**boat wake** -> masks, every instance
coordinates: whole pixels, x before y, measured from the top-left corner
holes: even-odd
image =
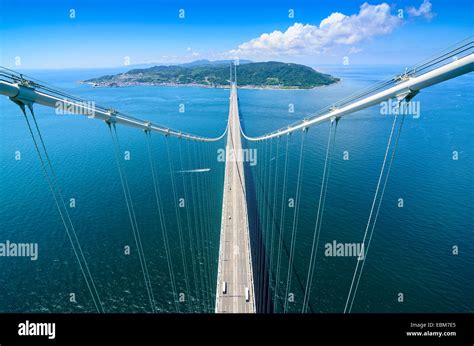
[[[201,169],[187,170],[176,171],[178,172],[176,173],[191,173],[206,172],[210,171],[210,168],[205,168]]]

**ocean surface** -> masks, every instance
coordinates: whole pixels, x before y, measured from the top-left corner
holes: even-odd
[[[474,312],[474,116],[473,75],[467,75],[424,90],[414,98],[420,104],[420,118],[406,117],[352,312]],[[175,312],[174,294],[185,293],[178,306],[179,312],[212,312],[216,278],[224,165],[217,160],[217,150],[225,146],[224,139],[209,146],[152,134],[152,161],[156,168],[162,200],[164,227],[159,221],[146,137],[140,130],[118,126],[120,153],[129,151],[130,161],[120,158],[130,189],[157,310],[161,312]],[[122,189],[110,133],[106,123],[75,115],[58,115],[50,108],[35,106],[36,116],[66,204],[74,197],[76,207],[68,209],[105,312],[150,312],[151,308]],[[0,257],[0,312],[91,312],[95,309],[41,168],[24,117],[16,105],[2,96],[0,105],[0,242],[37,243],[39,248],[38,260],[23,257]],[[343,312],[357,260],[355,256],[331,257],[324,254],[325,243],[362,243],[393,118],[380,112],[380,107],[376,106],[341,119],[338,124],[309,307],[311,312]],[[265,199],[248,203],[252,218],[260,212],[259,221],[252,219],[251,226],[272,224],[271,212],[264,215],[261,202],[274,205],[276,219],[283,220],[278,292],[275,296],[278,250],[278,233],[264,232],[266,254],[269,258],[273,312],[283,312],[285,293],[291,293],[295,300],[287,305],[287,312],[301,312],[315,225],[329,125],[325,123],[309,130],[305,140],[298,219],[293,264],[288,266],[295,208],[287,207],[287,200],[296,196],[297,177],[302,133],[294,133],[289,141],[287,184],[282,204],[285,137],[267,144],[247,143],[248,148],[257,148],[257,165],[249,170],[249,181],[259,180],[267,187]],[[162,125],[201,135],[217,137],[225,130],[228,113],[229,90],[188,87],[151,87],[95,88],[76,82],[111,72],[100,70],[60,70],[56,71],[26,71],[32,76],[80,97]],[[353,93],[403,70],[402,66],[354,66],[328,67],[320,69],[341,78],[341,82],[331,86],[309,90],[239,90],[240,113],[247,136],[255,136],[285,126]],[[170,258],[176,285],[172,286],[163,233],[165,227],[168,236]],[[175,208],[180,197],[185,199],[185,208]],[[285,289],[290,274],[291,287]],[[452,160],[455,150],[459,159]],[[279,220],[273,229],[279,229]]]

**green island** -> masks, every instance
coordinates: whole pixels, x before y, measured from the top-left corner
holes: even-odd
[[[114,75],[107,75],[83,81],[81,82],[98,87],[120,87],[142,85],[171,86],[196,86],[218,88],[224,88],[229,87],[230,70],[229,63],[202,60],[191,63],[179,65],[159,66],[131,70],[127,72]],[[271,61],[267,62],[249,62],[241,63],[237,68],[237,84],[242,88],[289,89],[308,89],[337,83],[339,79],[330,75],[321,73],[308,66],[298,64]]]

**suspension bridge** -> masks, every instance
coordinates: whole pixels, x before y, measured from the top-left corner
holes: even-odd
[[[248,213],[247,207],[243,163],[239,158],[242,148],[240,132],[240,123],[238,114],[237,93],[236,85],[232,84],[231,91],[226,152],[230,154],[226,164],[223,198],[222,221],[220,243],[219,265],[216,297],[216,313],[226,312],[249,313],[255,312],[254,291],[252,267],[250,252],[250,243]]]
[[[117,127],[126,126],[142,130],[145,135],[152,179],[151,184],[161,231],[172,295],[171,304],[176,312],[257,313],[269,313],[277,311],[288,312],[294,279],[295,252],[301,213],[315,213],[315,223],[306,275],[297,278],[303,293],[301,312],[309,312],[314,278],[333,151],[338,125],[341,119],[356,112],[392,99],[396,100],[400,109],[423,89],[474,71],[473,39],[469,38],[451,47],[389,79],[376,84],[327,107],[295,123],[272,132],[253,137],[246,134],[240,123],[237,90],[237,66],[231,67],[229,114],[226,128],[220,136],[214,138],[196,135],[159,125],[152,122],[128,115],[109,107],[98,106],[20,73],[4,68],[0,69],[0,93],[19,106],[24,117],[43,171],[96,312],[106,312],[107,308],[94,279],[71,217],[35,113],[35,104],[55,108],[70,109],[77,114],[104,121],[110,133],[125,204],[138,255],[141,273],[152,313],[161,311],[157,303],[126,169],[121,161],[121,146]],[[351,312],[356,296],[405,118],[403,111],[394,115],[372,202],[363,236],[364,252],[356,263],[343,312]],[[329,123],[319,198],[314,210],[301,210],[301,206],[306,139],[311,126]],[[175,221],[171,230],[163,210],[163,198],[151,134],[163,135],[166,139],[166,145]],[[226,151],[235,155],[226,155],[223,188],[222,207],[219,213],[212,206],[216,194],[207,175],[181,174],[181,181],[175,174],[176,165],[180,165],[180,172],[206,172],[214,155],[209,146],[223,144],[224,139]],[[289,181],[288,170],[289,141],[294,134],[300,134],[296,181]],[[295,206],[288,230],[284,226],[285,211],[284,204],[289,184],[295,183]],[[252,167],[234,154],[255,147],[258,151],[260,164]],[[179,239],[180,277],[170,243],[175,238]],[[170,138],[174,138],[179,148],[179,158],[170,154]],[[189,207],[179,210],[179,194],[184,195]],[[183,301],[189,302],[187,309],[180,305]],[[284,263],[288,269],[285,273],[281,269]],[[284,241],[285,233],[289,238],[289,243]],[[277,162],[270,162],[274,154]],[[219,225],[211,220],[220,219]]]

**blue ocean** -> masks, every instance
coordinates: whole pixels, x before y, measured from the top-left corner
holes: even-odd
[[[399,143],[353,307],[352,312],[474,312],[474,117],[473,75],[466,75],[421,91],[415,98],[420,107],[420,117],[406,116]],[[130,154],[122,163],[130,189],[155,301],[158,312],[176,312],[174,293],[185,293],[178,306],[179,312],[214,312],[214,306],[224,171],[224,164],[216,159],[218,149],[225,147],[225,140],[204,144],[152,134],[152,154],[161,191],[164,225],[160,223],[144,131],[117,125],[121,151]],[[103,121],[76,115],[56,115],[53,109],[35,105],[35,113],[66,204],[75,203],[68,209],[105,312],[152,312],[120,181],[109,128]],[[38,243],[38,260],[22,257],[0,257],[0,312],[95,312],[94,306],[45,178],[24,118],[17,105],[5,98],[0,98],[0,242]],[[374,107],[343,118],[338,122],[309,306],[311,313],[343,312],[357,261],[357,257],[331,257],[324,254],[325,244],[362,242],[393,119]],[[249,170],[253,181],[259,179],[266,187],[266,198],[282,221],[272,228],[272,214],[262,210],[258,223],[267,227],[265,248],[268,259],[273,312],[282,312],[287,291],[295,298],[287,307],[288,312],[301,312],[318,205],[329,126],[328,122],[309,129],[305,141],[294,262],[289,266],[288,250],[290,246],[295,208],[288,207],[287,200],[296,196],[298,168],[302,133],[294,133],[289,141],[286,192],[282,202],[282,171],[286,138],[258,144],[247,142],[248,148],[257,148],[258,166]],[[164,126],[205,136],[218,137],[224,132],[228,117],[229,90],[192,87],[151,87],[95,88],[77,81],[115,72],[110,70],[31,70],[28,74],[76,96]],[[261,90],[239,89],[239,103],[242,122],[247,135],[256,136],[278,129],[312,114],[316,111],[403,70],[403,66],[323,66],[316,69],[341,78],[338,84],[309,90]],[[164,228],[168,238],[168,246],[176,287],[171,284],[169,263],[163,235]],[[176,200],[183,197],[186,207],[176,210]],[[282,235],[281,252],[277,248],[279,227]],[[260,206],[249,203],[249,210],[260,210]],[[285,287],[291,275],[291,287]]]

